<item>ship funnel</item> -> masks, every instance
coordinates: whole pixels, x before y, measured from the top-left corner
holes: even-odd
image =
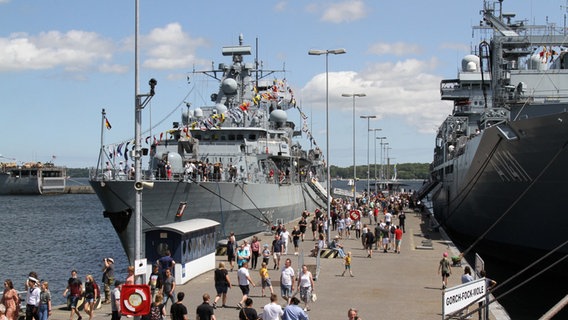
[[[140,191],[144,189],[144,188],[148,189],[152,189],[154,185],[154,183],[152,182],[136,182],[134,186],[135,190]]]

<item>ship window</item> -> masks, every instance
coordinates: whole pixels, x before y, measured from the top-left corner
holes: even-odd
[[[219,135],[217,134],[213,134],[212,136],[212,140],[219,140]]]
[[[206,141],[210,140],[211,139],[210,134],[204,134],[203,136],[203,140]]]
[[[220,140],[224,141],[228,139],[227,138],[226,135],[221,135],[220,138]]]
[[[195,134],[194,136],[197,140],[201,140],[202,139],[202,135],[200,134]]]
[[[248,139],[251,141],[255,141],[257,138],[256,134],[250,134]]]
[[[244,138],[245,137],[241,134],[238,134],[237,136],[237,140],[243,140]]]

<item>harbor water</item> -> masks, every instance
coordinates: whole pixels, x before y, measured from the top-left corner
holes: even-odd
[[[64,194],[49,196],[0,196],[0,209],[3,219],[3,232],[0,243],[4,256],[0,273],[0,280],[11,279],[18,291],[24,290],[24,283],[29,271],[35,271],[39,278],[49,282],[54,305],[63,304],[65,300],[62,296],[72,269],[76,269],[82,282],[87,274],[92,274],[99,284],[102,277],[102,258],[107,257],[114,257],[118,278],[124,280],[128,263],[117,236],[108,220],[104,218],[102,207],[95,194]]]

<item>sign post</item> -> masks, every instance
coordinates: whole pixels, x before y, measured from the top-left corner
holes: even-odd
[[[446,289],[443,294],[442,309],[442,314],[444,320],[447,316],[463,309],[467,306],[484,298],[487,291],[485,278],[481,278],[461,285]]]

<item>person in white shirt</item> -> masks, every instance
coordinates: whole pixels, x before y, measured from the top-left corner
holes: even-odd
[[[39,281],[35,272],[30,272],[26,285],[27,289],[26,294],[26,315],[25,319],[28,320],[35,319],[39,319],[39,309],[40,297],[41,289],[38,287]]]
[[[249,285],[252,284],[254,288],[256,286],[255,285],[250,276],[248,269],[248,261],[244,261],[246,262],[243,262],[242,267],[238,269],[237,274],[239,286],[242,292],[243,296],[241,300],[237,305],[239,309],[242,309],[246,300],[247,300],[250,290]]]
[[[282,231],[280,234],[281,240],[284,247],[283,255],[287,255],[288,244],[290,241],[290,234],[287,230],[285,226],[282,227]]]
[[[278,299],[277,295],[273,293],[270,297],[270,303],[265,305],[263,308],[262,317],[263,320],[280,320],[283,314],[283,310],[281,306],[277,303],[277,299]]]
[[[291,297],[294,290],[294,282],[295,274],[294,270],[291,266],[291,260],[286,258],[285,265],[281,273],[280,281],[281,285],[281,295],[283,299],[289,303],[289,298]]]

